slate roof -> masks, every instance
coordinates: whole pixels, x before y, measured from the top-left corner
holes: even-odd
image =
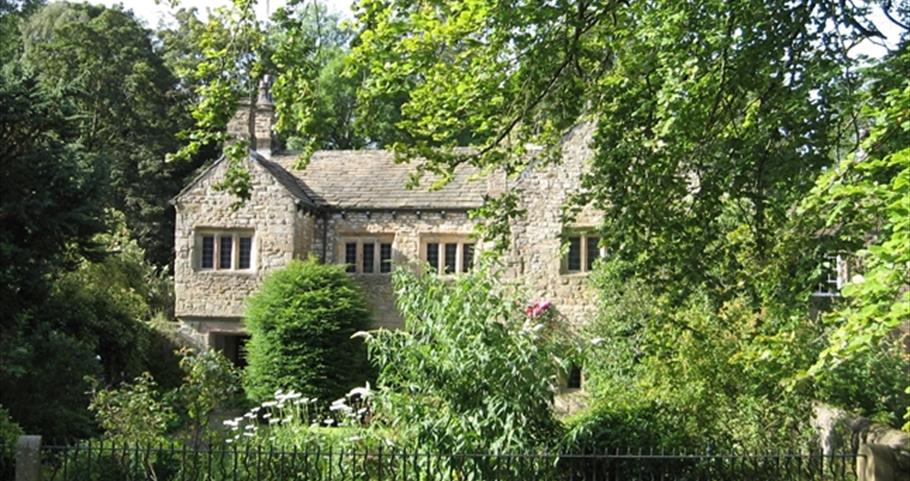
[[[293,153],[274,154],[270,160],[258,159],[295,196],[301,195],[318,207],[333,207],[341,209],[468,209],[482,205],[488,182],[484,179],[470,179],[477,173],[477,169],[467,165],[458,166],[453,180],[441,189],[429,191],[433,179],[428,176],[421,181],[421,185],[412,189],[406,188],[410,173],[415,170],[416,163],[402,164],[395,163],[393,153],[382,150],[340,150],[336,151],[316,151],[304,170],[293,169],[299,157]],[[272,170],[280,165],[282,172]]]
[[[308,193],[305,185],[291,173],[279,164],[270,160],[266,159],[254,151],[251,152],[252,157],[270,173],[281,184],[296,198],[311,206],[319,206]]]

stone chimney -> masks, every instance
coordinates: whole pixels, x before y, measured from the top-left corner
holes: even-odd
[[[260,83],[256,97],[250,96],[250,98],[239,103],[237,112],[227,125],[227,132],[234,139],[250,139],[250,148],[264,157],[269,159],[276,146],[276,141],[272,130],[275,120],[275,113],[273,104],[269,92],[270,78],[267,74]]]

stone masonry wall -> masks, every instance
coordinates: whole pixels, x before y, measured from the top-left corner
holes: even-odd
[[[328,220],[328,233],[325,246],[326,262],[333,263],[344,263],[338,240],[347,237],[380,236],[392,238],[392,266],[405,265],[416,265],[420,260],[421,236],[434,234],[439,235],[470,235],[473,230],[473,224],[463,212],[428,212],[424,213],[379,211],[369,213],[363,212],[333,213]],[[397,328],[403,325],[396,308],[389,274],[373,274],[352,274],[353,278],[363,287],[368,303],[373,311],[376,326]],[[314,238],[313,253],[321,253],[323,248],[322,235],[322,220],[317,222],[317,234]]]
[[[186,320],[201,318],[219,322],[223,320],[237,320],[243,315],[246,298],[257,288],[268,273],[285,265],[294,257],[303,257],[312,239],[313,217],[298,211],[293,196],[256,162],[248,161],[253,183],[251,199],[235,210],[230,207],[237,200],[231,193],[216,190],[215,186],[222,180],[227,166],[225,161],[217,165],[178,199],[176,205],[175,278],[176,316]],[[201,248],[196,233],[201,229],[253,232],[252,269],[248,271],[216,270],[202,270],[198,268]]]
[[[594,313],[595,294],[588,286],[588,275],[584,273],[563,273],[562,236],[566,231],[593,230],[600,226],[602,215],[590,206],[584,206],[574,219],[563,219],[563,206],[572,194],[579,191],[582,176],[593,153],[588,143],[593,128],[592,124],[582,124],[566,136],[561,163],[531,170],[520,178],[505,183],[506,188],[519,191],[520,207],[526,211],[523,217],[513,222],[511,247],[502,260],[506,268],[502,279],[519,284],[531,299],[544,299],[552,301],[571,326],[577,328],[586,323]],[[421,236],[431,234],[471,235],[474,225],[463,212],[394,213],[378,211],[369,213],[363,212],[335,213],[329,218],[326,252],[326,262],[341,263],[338,238],[370,235],[387,235],[393,237],[393,265],[413,265],[421,261]],[[401,320],[394,304],[394,297],[387,274],[353,274],[354,278],[363,286],[378,325],[384,327],[401,327]],[[322,223],[320,219],[312,250],[315,254],[322,251]],[[492,178],[487,180],[491,192],[503,188],[502,178]]]
[[[580,327],[588,321],[595,310],[595,298],[593,290],[588,287],[588,275],[584,273],[567,273],[563,272],[562,237],[566,231],[590,231],[600,226],[603,216],[590,206],[586,206],[572,219],[563,219],[563,207],[573,193],[579,192],[582,177],[593,154],[589,144],[594,124],[586,123],[578,126],[565,136],[560,163],[530,170],[517,179],[508,183],[508,189],[519,190],[519,207],[525,210],[525,215],[512,223],[512,241],[506,260],[511,275],[515,277],[533,299],[550,300],[574,329]]]

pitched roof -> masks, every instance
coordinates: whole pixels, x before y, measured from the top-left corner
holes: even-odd
[[[466,209],[479,207],[487,190],[486,179],[472,179],[478,170],[468,165],[460,165],[456,170],[453,179],[441,189],[429,191],[433,178],[424,178],[419,186],[412,189],[406,188],[410,173],[416,169],[416,163],[396,163],[394,153],[383,150],[341,150],[337,151],[316,151],[304,170],[294,169],[299,155],[287,153],[273,156],[263,164],[268,168],[267,162],[277,164],[292,177],[305,195],[317,206],[329,206],[345,209]]]
[[[281,185],[285,187],[292,196],[302,201],[307,205],[315,207],[319,205],[307,192],[306,186],[297,178],[287,170],[277,163],[265,158],[254,151],[251,151],[251,158],[264,167]]]

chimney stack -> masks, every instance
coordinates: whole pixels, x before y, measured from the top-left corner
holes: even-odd
[[[271,79],[267,74],[260,83],[256,98],[252,97],[239,103],[237,112],[227,125],[227,132],[234,139],[248,139],[250,143],[250,148],[266,158],[270,157],[275,148],[275,140],[272,130],[275,120],[275,113],[269,90]]]

